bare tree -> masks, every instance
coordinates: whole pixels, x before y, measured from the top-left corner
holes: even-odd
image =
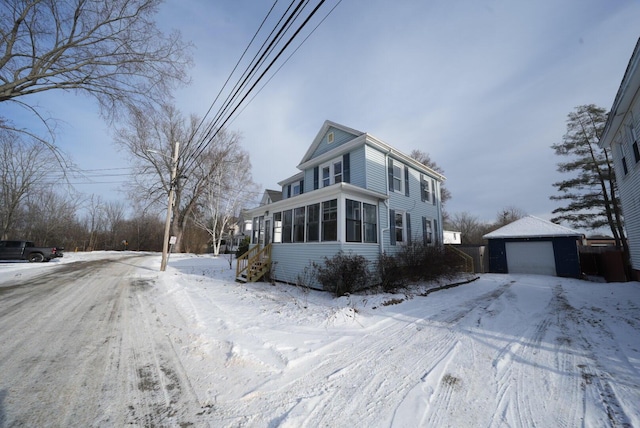
[[[433,161],[431,159],[429,154],[417,149],[413,149],[410,154],[410,157],[437,172],[444,175],[444,170]],[[449,190],[445,187],[444,182],[441,187],[441,201],[443,205],[451,198],[451,194]]]
[[[47,175],[51,173],[49,166],[53,155],[42,145],[27,141],[21,134],[4,129],[0,129],[0,235],[3,239],[7,239],[7,235],[14,226],[18,212],[23,208],[22,204],[30,193],[48,183]]]
[[[120,201],[115,202],[111,201],[104,204],[104,212],[106,224],[106,228],[110,235],[105,249],[121,249],[120,242],[127,237],[122,235],[124,231],[125,211],[124,203]]]
[[[84,226],[89,235],[87,244],[82,246],[84,250],[92,251],[98,247],[98,240],[100,233],[104,230],[106,222],[103,202],[101,196],[91,195],[86,206],[86,213],[83,220]]]
[[[447,227],[452,229],[461,233],[461,243],[466,245],[471,244],[481,244],[483,241],[483,236],[487,230],[487,225],[479,220],[478,217],[474,216],[468,212],[464,212],[460,213],[457,213],[453,215]]]
[[[496,221],[494,225],[495,229],[499,228],[515,221],[526,216],[528,214],[523,210],[514,206],[507,206],[498,212],[496,217]]]
[[[132,155],[133,167],[137,173],[130,192],[133,198],[138,199],[143,198],[161,209],[166,207],[169,190],[173,186],[175,197],[172,207],[171,235],[176,236],[175,252],[181,251],[184,231],[207,188],[209,178],[215,176],[217,170],[234,158],[240,143],[240,138],[237,134],[221,131],[212,139],[206,139],[204,133],[208,126],[199,126],[202,120],[193,115],[187,120],[173,105],[165,104],[159,111],[133,110],[126,125],[117,131],[116,142]],[[170,179],[173,160],[171,155],[176,142],[180,142],[176,179],[172,184]]]
[[[255,199],[255,195],[258,190],[251,177],[251,166],[248,153],[243,151],[239,146],[227,154],[227,160],[220,165],[207,179],[203,200],[198,210],[194,211],[194,224],[209,233],[211,239],[214,256],[219,256],[222,240],[231,238],[230,226],[232,226],[233,219],[237,217],[241,208],[248,202]]]
[[[105,117],[117,117],[118,107],[138,105],[152,101],[165,100],[177,82],[187,82],[186,70],[191,61],[189,45],[183,43],[178,32],[165,35],[157,28],[153,18],[162,0],[71,0],[65,1],[43,0],[5,0],[0,10],[0,101],[13,101],[39,115],[36,109],[24,101],[20,97],[54,89],[73,90],[89,94],[97,100]],[[8,122],[2,121],[0,126],[9,127]]]
[[[74,242],[75,229],[78,225],[76,214],[79,205],[78,198],[66,193],[62,193],[52,187],[39,187],[27,197],[27,215],[29,219],[28,227],[24,235],[42,245],[50,245],[67,246]]]

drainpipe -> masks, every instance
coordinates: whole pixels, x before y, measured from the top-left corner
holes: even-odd
[[[384,246],[383,233],[388,230],[391,230],[388,226],[389,222],[389,185],[388,162],[388,157],[391,152],[390,148],[385,155],[384,167],[385,171],[385,190],[387,197],[383,202],[386,207],[387,211],[387,216],[388,220],[386,229],[379,221],[380,236],[379,245],[379,253],[382,255],[384,252]]]

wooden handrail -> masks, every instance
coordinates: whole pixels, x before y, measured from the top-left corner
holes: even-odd
[[[474,262],[473,257],[456,248],[450,244],[446,244],[444,247],[460,257],[464,260],[464,266],[465,272],[474,273]]]
[[[240,278],[243,274],[246,275],[247,282],[255,282],[271,269],[271,251],[272,245],[269,244],[262,248],[255,246],[237,259],[236,278]]]

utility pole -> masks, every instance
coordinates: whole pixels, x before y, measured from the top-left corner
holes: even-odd
[[[170,234],[170,228],[173,209],[174,189],[177,173],[177,168],[179,153],[179,142],[175,142],[174,151],[172,161],[172,167],[169,186],[168,204],[163,245],[163,250],[160,271],[165,271],[168,259],[168,254]]]

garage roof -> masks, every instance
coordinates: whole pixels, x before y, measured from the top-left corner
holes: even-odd
[[[583,235],[582,233],[537,217],[529,215],[513,222],[483,236],[484,239],[509,238],[555,237],[568,236],[574,236],[579,237]]]

